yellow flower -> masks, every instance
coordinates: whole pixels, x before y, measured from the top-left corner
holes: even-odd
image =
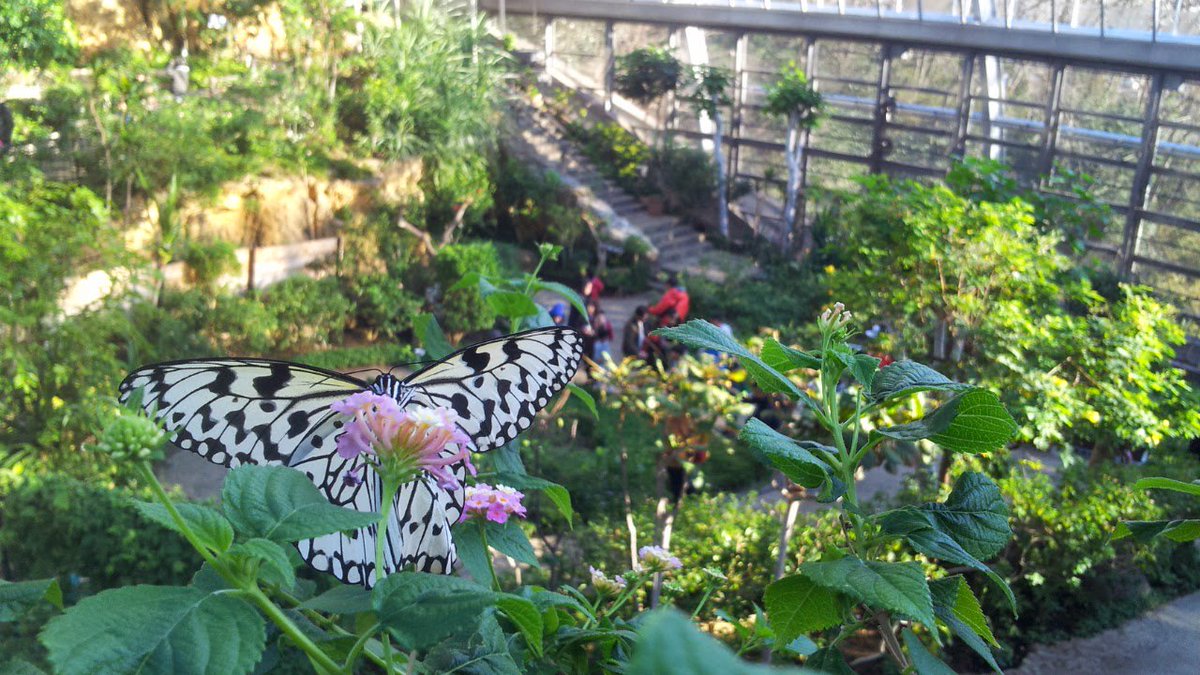
[[[836,267],[831,264],[825,267],[824,270],[826,274],[831,275],[836,272]]]
[[[1089,410],[1084,414],[1084,418],[1088,421],[1095,425],[1099,424],[1101,419],[1101,415],[1095,410]]]

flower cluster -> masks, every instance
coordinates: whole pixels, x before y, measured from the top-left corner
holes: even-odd
[[[169,436],[157,421],[138,413],[125,413],[114,419],[103,431],[95,449],[109,455],[116,460],[131,459],[141,461],[151,461],[163,458],[163,447]]]
[[[488,520],[501,524],[506,523],[511,515],[526,517],[526,508],[520,503],[525,494],[510,487],[498,484],[494,487],[486,483],[480,483],[475,485],[467,487],[463,513],[460,521],[465,520],[471,515],[482,515]]]
[[[655,573],[681,569],[682,565],[680,559],[672,555],[665,549],[659,546],[644,546],[637,552],[642,570]]]
[[[601,571],[593,567],[589,566],[591,578],[591,584],[599,593],[609,595],[616,595],[625,590],[627,586],[627,580],[621,577],[610,578]]]
[[[459,428],[456,412],[445,408],[421,408],[411,411],[402,410],[393,398],[370,392],[360,392],[330,406],[332,410],[353,418],[347,429],[337,440],[337,454],[346,459],[362,457],[379,471],[392,476],[400,483],[413,481],[422,470],[436,479],[442,488],[456,489],[462,487],[449,467],[462,461],[473,476],[476,470],[470,461],[471,439]],[[361,480],[360,475],[348,474],[344,479],[350,482]]]
[[[823,311],[817,324],[823,328],[827,326],[832,329],[837,329],[846,326],[853,318],[852,313],[846,310],[843,303],[837,301],[832,308],[828,308]]]

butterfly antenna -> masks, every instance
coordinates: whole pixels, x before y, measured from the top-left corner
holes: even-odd
[[[358,375],[364,373],[374,373],[383,374],[383,371],[377,368],[363,368],[355,370],[347,371],[346,370],[346,374],[351,375]]]
[[[433,364],[439,361],[435,359],[430,359],[428,360],[421,360],[401,363],[393,366],[388,370],[388,374],[392,374],[396,370],[402,368],[410,368],[414,366],[419,366]]]

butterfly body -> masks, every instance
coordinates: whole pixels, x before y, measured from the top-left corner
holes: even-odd
[[[336,442],[350,420],[329,406],[365,389],[395,399],[401,407],[452,408],[477,452],[492,450],[512,440],[574,375],[582,355],[582,340],[573,329],[554,327],[529,331],[468,347],[405,378],[383,374],[369,384],[349,375],[281,361],[232,358],[180,361],[148,365],[131,373],[119,386],[123,402],[137,389],[143,390],[142,405],[176,433],[175,444],[226,468],[247,464],[276,464],[303,471],[332,504],[372,512],[380,511],[381,481],[361,457],[346,459],[336,453]],[[461,517],[464,489],[445,489],[427,475],[402,487],[394,499],[394,516],[386,529],[385,556],[389,572],[410,564],[420,571],[450,573],[456,557],[449,529]],[[373,585],[375,527],[344,533],[337,533],[297,543],[300,554],[312,566],[351,584]],[[452,470],[462,483],[465,466],[459,462]],[[363,475],[362,481],[346,480],[349,475]]]

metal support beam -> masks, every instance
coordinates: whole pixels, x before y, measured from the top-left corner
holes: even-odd
[[[973,52],[963,56],[960,71],[960,78],[955,137],[951,149],[951,154],[960,161],[965,157],[966,149],[966,139],[969,129],[971,101],[971,87],[976,56]]]
[[[748,39],[746,33],[740,33],[736,39],[733,66],[734,86],[733,107],[729,134],[730,138],[740,138],[743,132],[744,120],[744,106],[748,95],[749,83],[746,68],[748,56]],[[736,176],[740,169],[740,146],[736,144],[730,144],[730,174]]]
[[[1061,116],[1060,104],[1064,77],[1064,67],[1062,63],[1056,63],[1053,67],[1051,78],[1051,91],[1046,104],[1043,120],[1043,131],[1042,146],[1039,161],[1039,172],[1041,177],[1048,177],[1053,170],[1054,156]]]
[[[604,62],[603,81],[604,111],[611,114],[613,107],[613,94],[615,86],[615,46],[614,23],[611,19],[605,22],[604,43]]]
[[[891,94],[890,87],[891,65],[894,48],[889,44],[885,44],[881,47],[880,56],[880,67],[877,85],[875,106],[873,116],[871,153],[869,163],[871,173],[881,173],[885,158],[891,149],[891,142],[886,135],[886,126],[896,102]]]
[[[1145,204],[1151,171],[1154,164],[1159,126],[1159,115],[1164,82],[1164,77],[1160,74],[1153,76],[1143,116],[1144,123],[1140,153],[1130,195],[1129,207],[1126,217],[1119,271],[1123,277],[1129,277],[1132,273],[1134,260],[1137,254],[1138,244],[1141,228],[1141,212]]]

